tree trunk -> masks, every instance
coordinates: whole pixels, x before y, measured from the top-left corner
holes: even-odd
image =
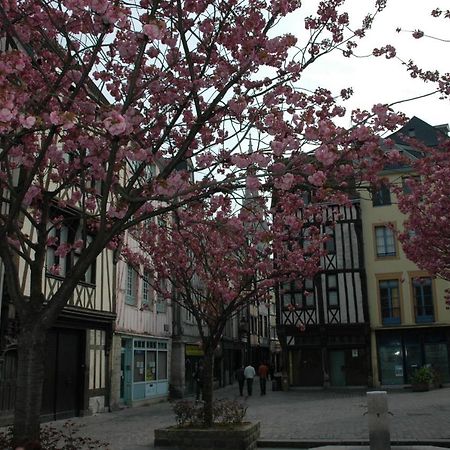
[[[213,423],[213,378],[214,356],[214,350],[208,349],[205,353],[204,357],[203,388],[203,392],[202,392],[204,404],[204,425],[207,427],[212,427]]]
[[[44,378],[44,370],[46,347],[46,330],[42,327],[33,326],[24,324],[21,327],[18,340],[18,359],[16,392],[14,418],[13,438],[15,444],[22,441],[29,440],[39,440],[40,430],[40,419]]]

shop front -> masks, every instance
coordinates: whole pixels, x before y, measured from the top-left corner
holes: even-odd
[[[121,366],[121,398],[124,404],[130,405],[149,400],[168,396],[169,390],[169,378],[168,367],[170,346],[168,339],[135,337],[122,337]]]
[[[442,382],[450,382],[449,363],[449,352],[450,328],[423,328],[419,329],[381,331],[377,332],[377,347],[379,374],[381,385],[396,385],[409,384],[412,375],[416,369],[424,365],[430,366],[439,373]]]

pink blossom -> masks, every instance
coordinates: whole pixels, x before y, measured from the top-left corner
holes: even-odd
[[[39,186],[33,185],[31,185],[24,197],[23,201],[24,205],[31,205],[31,204],[35,198],[39,197],[41,193],[41,189]]]
[[[249,190],[253,191],[257,191],[260,188],[261,184],[258,178],[254,176],[248,176],[246,182],[246,186]]]
[[[26,117],[23,115],[21,115],[19,119],[20,122],[23,127],[28,129],[32,128],[35,124],[36,122],[36,118],[32,116],[28,116]]]
[[[0,111],[0,122],[7,122],[11,120],[13,116],[11,111],[7,108],[1,108]]]
[[[49,116],[51,124],[56,125],[60,125],[62,122],[59,113],[56,111],[52,111]]]
[[[291,189],[294,183],[295,179],[294,175],[291,173],[287,173],[279,178],[276,182],[276,188],[278,189],[287,191],[287,190]]]
[[[317,160],[321,162],[323,165],[327,167],[331,165],[335,162],[338,157],[338,155],[330,149],[330,147],[326,145],[324,145],[320,147],[315,151],[315,156]]]
[[[163,36],[163,30],[161,26],[160,28],[159,24],[153,22],[143,26],[143,33],[151,40],[160,40]]]
[[[124,134],[127,128],[127,125],[125,117],[118,113],[114,112],[103,121],[105,128],[111,135],[116,136]]]
[[[309,176],[308,175],[308,180],[312,185],[317,186],[319,187],[323,185],[327,178],[324,172],[320,170]]]

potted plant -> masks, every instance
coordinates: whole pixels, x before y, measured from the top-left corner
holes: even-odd
[[[422,366],[416,370],[413,374],[411,378],[411,385],[413,391],[418,392],[428,391],[432,385],[434,381],[434,373],[433,369],[427,366]]]

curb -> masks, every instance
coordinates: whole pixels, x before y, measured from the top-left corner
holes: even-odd
[[[370,446],[369,440],[342,440],[338,441],[324,440],[272,440],[260,439],[257,443],[257,448],[295,448],[306,449],[327,446]],[[434,439],[430,439],[426,440],[391,440],[391,446],[430,446],[450,448],[450,440]]]

